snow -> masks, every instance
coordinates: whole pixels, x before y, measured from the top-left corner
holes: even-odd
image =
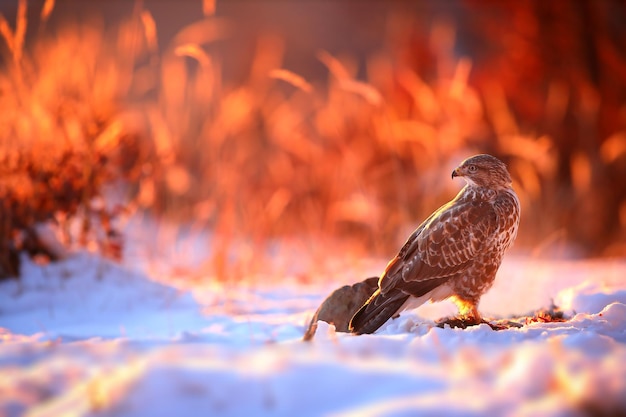
[[[626,260],[552,261],[508,256],[492,289],[484,298],[480,309],[488,318],[524,314],[556,302],[572,319],[565,322],[531,323],[523,327],[497,331],[484,324],[466,329],[436,328],[433,320],[454,312],[449,302],[428,305],[390,321],[374,335],[355,336],[334,332],[334,326],[321,322],[313,342],[300,341],[306,324],[321,301],[334,289],[354,279],[375,275],[383,260],[365,263],[372,269],[337,273],[334,281],[303,285],[292,279],[226,285],[209,282],[186,285],[140,270],[136,262],[118,265],[86,253],[76,253],[61,262],[42,266],[24,258],[22,280],[0,282],[0,416],[177,416],[181,415],[268,416],[405,416],[421,415],[480,416],[484,415],[561,416],[626,412]]]

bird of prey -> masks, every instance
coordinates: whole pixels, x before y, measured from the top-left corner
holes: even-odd
[[[481,296],[491,287],[506,250],[510,247],[516,237],[520,218],[520,204],[505,164],[491,155],[481,154],[466,159],[452,173],[452,178],[463,177],[467,183],[454,199],[441,207],[428,217],[411,235],[395,257],[388,264],[378,283],[378,288],[352,318],[349,325],[350,332],[357,334],[372,334],[388,320],[408,308],[415,308],[429,300],[433,302],[451,298],[459,308],[460,320],[467,325],[482,323],[477,307]]]

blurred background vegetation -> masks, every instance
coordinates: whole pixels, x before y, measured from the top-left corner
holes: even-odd
[[[450,180],[450,172],[462,160],[475,153],[492,153],[507,162],[523,206],[523,219],[515,251],[542,256],[624,256],[626,252],[626,25],[626,3],[617,0],[579,1],[390,1],[386,2],[153,0],[96,2],[3,0],[0,33],[0,276],[18,275],[20,251],[50,259],[62,257],[65,247],[82,246],[118,258],[123,250],[117,218],[139,213],[212,231],[216,243],[209,264],[218,277],[228,273],[229,251],[239,241],[252,242],[253,255],[261,257],[269,241],[294,237],[307,240],[311,247],[323,247],[325,240],[342,241],[371,255],[391,256],[418,222],[456,193],[462,184]]]

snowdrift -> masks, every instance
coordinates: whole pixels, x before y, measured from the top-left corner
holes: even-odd
[[[309,343],[300,342],[306,324],[321,301],[333,289],[349,281],[305,286],[296,285],[235,288],[222,291],[215,285],[184,290],[159,283],[142,274],[86,254],[78,254],[58,264],[39,266],[25,260],[22,280],[0,283],[0,416],[168,416],[191,415],[319,416],[486,415],[556,416],[626,412],[626,261],[588,262],[550,262],[515,258],[505,261],[495,285],[480,306],[485,316],[500,317],[528,312],[548,304],[552,298],[572,318],[565,322],[537,323],[495,332],[487,324],[465,329],[435,328],[433,320],[454,311],[447,303],[429,305],[390,321],[374,335],[358,336],[335,332],[333,326],[320,322],[315,339]]]

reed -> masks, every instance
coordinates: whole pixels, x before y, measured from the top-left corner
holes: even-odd
[[[444,21],[433,26],[424,45],[438,69],[433,77],[411,59],[410,43],[395,32],[384,49],[366,58],[361,69],[351,54],[336,56],[323,49],[314,56],[328,71],[327,79],[308,79],[285,66],[285,39],[275,35],[259,35],[245,78],[235,83],[223,75],[224,50],[213,46],[228,43],[238,23],[222,19],[215,1],[202,1],[203,18],[185,27],[167,44],[160,44],[159,29],[149,11],[141,8],[113,28],[97,20],[53,28],[46,26],[26,45],[26,0],[19,0],[15,30],[1,14],[0,29],[5,64],[0,71],[0,125],[1,176],[0,275],[15,275],[17,251],[47,249],[35,243],[26,244],[36,224],[53,221],[62,232],[64,243],[106,248],[108,237],[117,235],[115,223],[119,213],[137,210],[210,230],[218,237],[211,258],[216,275],[227,275],[238,261],[232,259],[233,246],[246,242],[262,262],[266,244],[274,239],[305,237],[309,242],[340,241],[373,254],[389,255],[420,220],[456,192],[459,185],[447,180],[452,167],[471,153],[490,152],[507,161],[525,212],[517,248],[522,251],[564,240],[580,244],[587,254],[620,252],[624,241],[626,203],[622,190],[613,198],[610,184],[622,174],[626,152],[622,132],[614,132],[587,151],[563,152],[570,144],[547,130],[530,129],[510,98],[525,88],[498,81],[479,82],[486,69],[454,53],[455,27]],[[568,87],[554,79],[543,101],[546,115],[559,121],[572,111]],[[43,26],[54,12],[54,0],[44,2],[37,25]],[[583,97],[582,113],[592,118],[593,94]],[[77,219],[82,223],[77,234],[66,224]],[[600,220],[616,213],[622,213],[616,223]],[[579,205],[573,215],[563,214],[563,208]],[[617,224],[617,231],[607,232],[607,224]]]

